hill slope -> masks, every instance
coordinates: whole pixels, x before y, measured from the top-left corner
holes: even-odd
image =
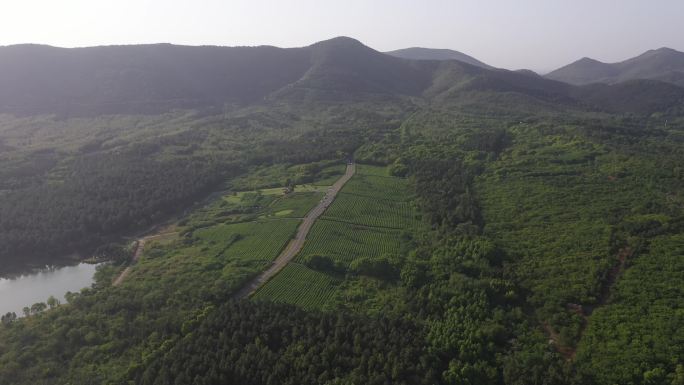
[[[385,55],[366,46],[356,40],[346,37],[339,37],[307,46],[311,58],[310,67],[304,75],[294,83],[277,94],[280,97],[296,98],[313,92],[317,98],[357,99],[364,94],[407,95],[416,96],[429,86],[433,69],[437,63],[410,61]]]
[[[0,111],[25,114],[58,113],[77,115],[88,114],[142,112],[156,112],[177,108],[188,108],[204,106],[221,106],[226,103],[246,105],[261,101],[278,90],[286,91],[290,88],[322,90],[337,93],[336,98],[349,98],[361,93],[372,93],[417,95],[429,85],[431,73],[429,64],[407,61],[379,53],[350,38],[340,37],[302,48],[285,49],[267,46],[255,47],[178,46],[166,44],[127,46],[110,46],[69,49],[35,45],[24,45],[0,47]]]
[[[466,105],[470,108],[501,109],[512,111],[535,113],[565,109],[600,111],[610,112],[648,114],[655,112],[667,112],[684,106],[684,88],[654,80],[641,80],[609,85],[604,84],[576,86],[538,76],[532,76],[525,72],[498,69],[489,70],[454,61],[444,62],[434,71],[432,84],[423,94],[429,98],[447,104]]]
[[[378,52],[351,38],[339,37],[305,47],[285,49],[267,46],[255,47],[175,46],[169,44],[97,47],[69,49],[32,45],[0,47],[0,111],[26,115],[52,113],[68,116],[131,113],[156,113],[176,108],[221,107],[225,105],[250,105],[274,101],[302,104],[313,102],[357,102],[371,99],[384,100],[411,97],[484,104],[491,104],[493,99],[508,98],[514,104],[541,107],[539,103],[623,112],[650,112],[667,110],[680,104],[679,90],[657,81],[637,87],[602,88],[598,87],[578,88],[556,81],[522,72],[493,69],[479,62],[472,64],[458,60],[409,60]],[[613,76],[616,72],[610,65],[585,59],[580,66],[593,76]],[[422,52],[424,57],[452,57],[455,51],[410,49],[402,54]],[[625,62],[625,75],[645,76],[635,63]],[[668,61],[654,53],[648,60],[654,68]],[[591,76],[577,76],[572,82],[587,83]],[[663,69],[659,73],[661,78],[678,76]],[[654,104],[645,99],[657,95],[659,102]],[[639,94],[644,87],[648,88],[649,96]]]
[[[448,49],[435,49],[419,47],[408,48],[385,52],[385,54],[396,57],[413,60],[436,60],[440,61],[445,60],[455,60],[484,68],[494,68],[466,54],[457,51]]]
[[[300,78],[309,67],[309,55],[302,49],[283,49],[272,47],[194,47],[160,44],[150,45],[94,47],[69,49],[32,45],[0,47],[0,110],[30,114],[50,112],[83,113],[144,112],[227,102],[244,103],[261,99],[268,93]]]
[[[617,63],[604,63],[588,58],[584,58],[554,71],[545,76],[550,79],[566,82],[571,84],[580,85],[599,82],[612,84],[629,80],[642,79],[649,79],[658,80],[684,86],[684,53],[668,48],[662,48],[655,50],[650,50],[636,57]]]

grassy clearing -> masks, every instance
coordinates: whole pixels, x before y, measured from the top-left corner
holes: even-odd
[[[310,193],[296,192],[287,195],[276,201],[268,208],[268,215],[273,215],[279,217],[283,217],[302,218],[321,200],[325,193]]]
[[[301,264],[291,263],[256,293],[253,298],[255,300],[267,300],[275,302],[283,302],[299,306],[308,309],[321,309],[326,307],[330,302],[340,281],[324,273],[313,270]]]

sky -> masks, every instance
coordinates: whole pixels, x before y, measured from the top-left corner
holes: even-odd
[[[0,45],[35,43],[66,47],[120,44],[157,43],[161,42],[190,45],[273,45],[283,47],[303,46],[337,36],[352,37],[377,50],[384,51],[414,46],[456,49],[496,67],[512,69],[529,68],[543,73],[587,56],[606,62],[617,62],[649,50],[665,46],[684,51],[684,0],[326,0],[7,0],[0,0]]]

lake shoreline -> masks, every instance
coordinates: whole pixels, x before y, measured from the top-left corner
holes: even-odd
[[[65,293],[70,292],[78,292],[84,288],[91,287],[95,282],[95,274],[100,264],[77,263],[69,266],[47,266],[41,269],[35,269],[29,273],[25,273],[9,278],[0,278],[0,314],[4,315],[9,312],[14,312],[20,316],[24,307],[30,307],[36,303],[46,302],[49,297],[54,297],[61,302],[65,302]]]

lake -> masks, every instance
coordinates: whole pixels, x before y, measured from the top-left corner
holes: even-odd
[[[97,265],[83,263],[72,266],[49,267],[37,271],[12,278],[0,278],[0,315],[9,312],[16,312],[17,316],[23,316],[22,308],[26,306],[30,307],[35,302],[45,302],[52,295],[63,303],[65,302],[64,295],[67,291],[77,292],[86,287],[90,287],[93,282],[94,275]]]

